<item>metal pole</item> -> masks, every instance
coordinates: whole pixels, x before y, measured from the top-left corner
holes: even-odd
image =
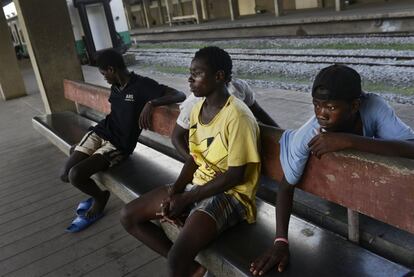
[[[275,12],[275,16],[277,17],[282,15],[283,13],[283,9],[282,0],[274,0]]]
[[[338,12],[342,10],[343,10],[343,5],[342,0],[335,0],[335,10]]]
[[[348,208],[347,210],[348,218],[348,239],[353,242],[358,244],[359,242],[359,213]]]
[[[144,12],[145,19],[147,27],[148,28],[150,28],[149,15],[149,11],[148,4],[147,0],[142,0],[142,5]]]

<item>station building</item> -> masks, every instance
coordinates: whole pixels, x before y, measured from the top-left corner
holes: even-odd
[[[137,41],[151,41],[200,39],[258,37],[330,35],[345,34],[398,33],[412,32],[414,13],[414,2],[406,0],[268,0],[136,0],[124,0],[125,7],[132,37]]]

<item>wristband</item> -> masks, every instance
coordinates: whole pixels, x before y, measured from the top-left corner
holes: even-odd
[[[275,244],[280,241],[285,243],[288,244],[289,244],[288,239],[280,237],[279,237],[274,240],[274,244]]]

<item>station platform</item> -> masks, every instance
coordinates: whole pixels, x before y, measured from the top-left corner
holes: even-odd
[[[134,29],[130,32],[132,39],[135,43],[151,41],[188,40],[195,40],[240,38],[310,36],[356,35],[377,34],[397,34],[412,33],[414,24],[414,1],[401,0],[378,3],[354,4],[345,7],[343,11],[337,12],[332,8],[297,10],[286,10],[282,16],[275,17],[273,13],[266,12],[262,14],[242,16],[233,21],[229,19],[213,19],[198,24],[180,25],[171,27],[166,25]]]

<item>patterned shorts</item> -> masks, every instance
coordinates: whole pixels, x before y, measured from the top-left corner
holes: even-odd
[[[242,221],[246,219],[246,211],[244,205],[231,195],[224,193],[220,193],[205,199],[193,204],[189,209],[189,216],[196,211],[200,211],[205,213],[215,220],[217,228],[218,233],[220,233]],[[184,190],[188,191],[197,186],[189,183]]]
[[[96,154],[101,154],[110,164],[111,167],[117,164],[127,157],[112,144],[108,141],[103,139],[93,131],[89,131],[76,146],[74,150],[84,153],[90,156]]]

